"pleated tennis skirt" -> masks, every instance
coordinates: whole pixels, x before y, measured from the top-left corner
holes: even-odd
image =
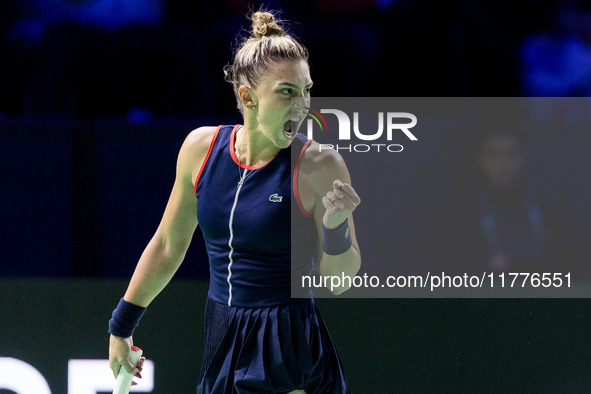
[[[304,390],[309,394],[340,394],[351,393],[338,354],[313,299],[305,299],[290,303],[266,307],[233,307],[208,299],[206,305],[205,322],[206,342],[204,359],[197,394],[289,393],[294,390]]]

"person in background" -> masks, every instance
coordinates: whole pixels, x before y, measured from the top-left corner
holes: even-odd
[[[475,134],[471,146],[471,174],[466,178],[456,207],[448,220],[453,226],[454,231],[449,231],[453,254],[451,260],[459,271],[481,274],[485,272],[521,272],[534,273],[573,272],[573,278],[582,278],[577,246],[569,239],[564,211],[543,191],[533,187],[526,177],[527,158],[526,149],[528,137],[515,126],[492,126]]]

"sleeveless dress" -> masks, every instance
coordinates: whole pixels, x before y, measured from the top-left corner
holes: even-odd
[[[234,140],[240,125],[218,127],[194,187],[198,202],[197,215],[206,245],[210,267],[210,283],[205,313],[205,354],[197,393],[288,393],[294,390],[304,390],[308,393],[350,393],[340,359],[315,303],[305,289],[292,298],[292,284],[296,290],[298,285],[292,282],[292,269],[298,274],[311,274],[318,251],[317,233],[313,217],[302,208],[297,193],[297,174],[299,161],[310,143],[300,133],[289,148],[281,150],[270,162],[261,167],[249,167],[239,162],[234,153]]]

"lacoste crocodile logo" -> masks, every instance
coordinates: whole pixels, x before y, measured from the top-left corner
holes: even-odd
[[[279,203],[277,202],[282,202],[283,197],[278,195],[277,193],[271,195],[270,194],[269,201]]]

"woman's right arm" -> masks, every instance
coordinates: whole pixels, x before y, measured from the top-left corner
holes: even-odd
[[[188,248],[197,225],[196,211],[197,200],[194,194],[194,182],[206,155],[216,127],[202,127],[191,132],[181,147],[177,162],[176,177],[171,194],[161,221],[155,233],[141,256],[124,297],[126,301],[142,307],[147,307],[150,303],[168,283],[181,264]]]
[[[165,210],[161,221],[154,235],[148,244],[140,258],[124,297],[125,301],[141,307],[147,307],[169,282],[182,262],[198,223],[196,216],[197,200],[194,193],[194,182],[204,161],[215,131],[217,127],[201,127],[190,133],[181,148],[178,156],[175,181]],[[126,369],[130,372],[136,367],[129,363],[129,347],[132,343],[131,338],[123,338],[112,335],[110,348],[111,367],[116,377],[121,364],[126,365]]]

